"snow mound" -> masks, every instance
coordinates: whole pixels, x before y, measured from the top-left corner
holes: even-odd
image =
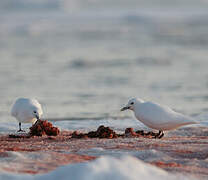
[[[109,179],[116,180],[136,180],[140,179],[163,180],[190,180],[190,177],[185,177],[181,175],[174,175],[167,172],[151,165],[147,164],[140,160],[134,157],[130,156],[124,156],[120,158],[117,158],[109,156],[103,156],[94,161],[89,162],[85,163],[81,163],[60,167],[53,171],[47,174],[42,175],[38,175],[32,176],[33,175],[28,175],[0,174],[0,178],[5,180],[10,179],[19,179],[24,180],[22,179],[33,180],[41,180],[46,179],[55,180],[59,179],[63,180],[67,180],[71,179],[76,180],[98,180],[96,179],[103,180]]]

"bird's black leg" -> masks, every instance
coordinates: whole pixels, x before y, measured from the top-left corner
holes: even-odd
[[[159,130],[158,134],[154,135],[156,136],[154,137],[159,139],[163,137],[164,135],[163,131]]]
[[[21,128],[21,122],[19,122],[19,130],[16,132],[23,132],[23,130]]]
[[[160,129],[159,132],[156,134],[155,132],[155,139],[159,137],[161,133]]]
[[[23,131],[21,129],[21,122],[19,122],[19,128],[18,132],[19,132]]]
[[[164,135],[163,131],[159,131],[158,136],[159,139],[163,137]]]

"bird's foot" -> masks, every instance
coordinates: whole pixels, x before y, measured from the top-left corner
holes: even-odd
[[[145,130],[139,130],[135,132],[136,134],[146,137],[158,139],[162,138],[164,135],[163,131],[159,131],[158,133],[152,131],[146,132],[143,131]]]
[[[161,139],[164,135],[163,131],[159,131],[155,136],[154,138],[157,139]]]
[[[16,132],[26,132],[24,130],[20,129]]]
[[[164,135],[163,131],[162,134],[157,138],[160,139],[164,136]]]

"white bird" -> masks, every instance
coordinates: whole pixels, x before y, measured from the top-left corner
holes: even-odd
[[[153,129],[159,130],[159,132],[157,135],[158,139],[159,138],[163,137],[164,134],[163,131],[175,129],[181,126],[191,124],[196,124],[196,123],[193,118],[184,115],[174,111],[170,108],[156,103],[150,102],[146,102],[142,100],[137,98],[132,98],[134,99],[130,99],[127,105],[120,110],[123,111],[129,109],[133,111],[137,119],[143,123],[145,125]]]
[[[36,99],[22,98],[18,98],[13,105],[13,106],[11,110],[11,115],[15,117],[19,123],[19,128],[18,132],[23,131],[21,128],[21,123],[34,123],[38,120],[39,120],[42,114],[43,114],[41,105]]]

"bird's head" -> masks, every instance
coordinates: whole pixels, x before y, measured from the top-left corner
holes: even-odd
[[[40,118],[42,114],[42,110],[35,107],[32,109],[32,113],[33,117],[37,119],[38,120],[40,120]]]
[[[142,100],[137,98],[133,98],[129,100],[126,106],[124,106],[121,110],[121,111],[125,111],[125,110],[129,109],[133,111],[134,111],[136,105],[145,101]]]

